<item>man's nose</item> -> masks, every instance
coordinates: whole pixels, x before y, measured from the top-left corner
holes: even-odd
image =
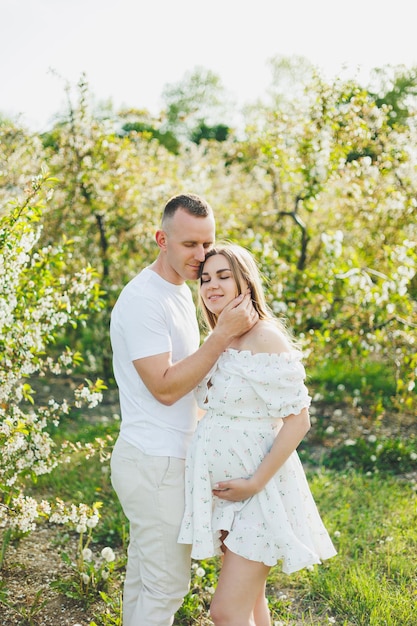
[[[195,257],[198,261],[203,262],[205,259],[205,249],[203,245],[199,246],[198,245],[195,251]]]

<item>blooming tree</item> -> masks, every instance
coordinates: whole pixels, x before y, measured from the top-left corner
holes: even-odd
[[[32,181],[32,187],[23,203],[10,204],[1,208],[0,231],[0,446],[0,526],[3,530],[3,549],[1,554],[0,565],[8,542],[14,532],[23,533],[33,530],[37,519],[54,515],[53,521],[60,519],[65,522],[60,505],[44,501],[40,503],[24,493],[28,481],[48,472],[67,459],[72,450],[67,444],[58,449],[50,433],[59,425],[60,416],[69,412],[71,404],[94,406],[101,401],[102,381],[90,382],[78,388],[72,401],[65,400],[58,402],[52,399],[48,406],[35,406],[31,377],[71,372],[82,359],[80,354],[68,347],[55,356],[50,349],[58,333],[67,327],[85,323],[89,311],[101,306],[95,271],[89,266],[74,274],[66,273],[66,260],[71,254],[71,243],[64,240],[62,244],[40,248],[37,244],[41,233],[40,219],[46,202],[51,202],[53,180],[43,174]],[[96,511],[82,505],[83,518],[97,515]],[[74,514],[75,508],[69,518],[74,522]]]

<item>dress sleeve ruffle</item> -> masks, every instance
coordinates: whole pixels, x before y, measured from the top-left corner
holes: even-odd
[[[254,389],[259,398],[263,400],[270,416],[283,418],[291,414],[299,414],[302,409],[310,406],[312,400],[304,383],[306,376],[305,370],[301,361],[302,353],[296,350],[279,354],[258,353],[254,354],[248,351],[227,350],[229,357],[222,365],[223,369],[231,375],[238,375],[247,380],[247,385]]]
[[[194,396],[199,407],[201,408],[205,408],[204,405],[206,404],[209,385],[210,385],[210,380],[217,367],[217,362],[210,370],[208,373],[201,381],[194,390]]]

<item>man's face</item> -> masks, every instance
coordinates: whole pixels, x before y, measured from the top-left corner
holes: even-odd
[[[165,229],[166,239],[166,258],[172,282],[179,284],[185,280],[197,280],[201,262],[204,261],[206,252],[213,247],[215,238],[215,224],[213,216],[203,217],[197,217],[192,215],[179,208],[168,222]]]

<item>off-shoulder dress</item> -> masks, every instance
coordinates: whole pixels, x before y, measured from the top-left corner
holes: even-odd
[[[198,405],[207,412],[199,422],[187,455],[186,464],[186,488],[185,511],[178,542],[192,545],[192,558],[202,559],[221,554],[220,530],[229,531],[225,543],[228,549],[245,558],[274,566],[281,560],[283,572],[291,573],[336,555],[336,551],[318,512],[297,452],[292,454],[261,492],[241,502],[233,502],[218,498],[212,494],[213,487],[218,481],[251,476],[269,451],[285,417],[299,412],[310,405],[311,399],[304,383],[305,371],[301,361],[302,354],[296,350],[280,354],[257,353],[228,349],[221,356],[212,370],[196,390]]]

